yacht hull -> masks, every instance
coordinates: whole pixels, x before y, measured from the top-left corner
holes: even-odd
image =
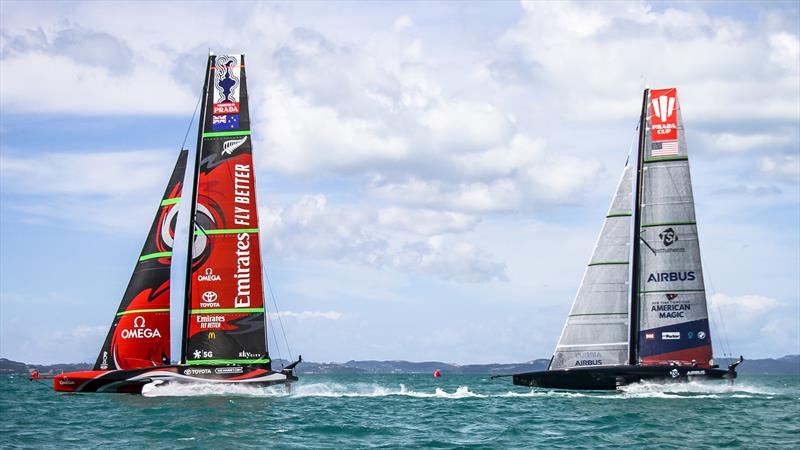
[[[157,381],[168,383],[235,384],[253,386],[267,386],[279,384],[289,384],[299,379],[291,373],[277,372],[267,369],[262,366],[248,365],[237,366],[207,365],[171,365],[147,368],[123,370],[71,372],[53,376],[54,390],[62,392],[84,392],[127,393],[140,394],[144,385]]]
[[[513,375],[513,384],[517,385],[556,389],[579,390],[614,390],[621,386],[643,381],[685,382],[689,381],[713,379],[721,379],[734,380],[737,375],[735,371],[716,368],[704,368],[680,366],[627,366],[584,368],[540,371],[517,374]]]

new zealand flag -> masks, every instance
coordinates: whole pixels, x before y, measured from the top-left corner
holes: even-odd
[[[227,114],[225,115],[216,115],[212,116],[212,131],[222,131],[239,130],[239,114]]]

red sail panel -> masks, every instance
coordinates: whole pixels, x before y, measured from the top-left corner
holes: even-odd
[[[270,364],[267,350],[258,221],[244,62],[242,55],[211,56],[209,63],[208,95],[205,106],[202,138],[199,148],[199,161],[189,300],[187,339],[184,356],[187,364]]]
[[[95,364],[94,370],[132,369],[170,364],[170,338],[169,327],[170,305],[170,268],[177,216],[188,152],[181,151],[131,278]]]

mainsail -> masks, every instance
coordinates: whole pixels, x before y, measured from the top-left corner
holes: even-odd
[[[588,366],[604,366],[626,364],[628,356],[628,288],[630,249],[632,171],[630,165],[626,164],[596,245],[551,361],[550,369],[558,369]]]
[[[178,208],[186,166],[188,151],[182,149],[178,159],[126,290],[95,364],[94,370],[132,369],[170,364],[170,335],[169,331],[170,301],[170,267]]]
[[[676,362],[708,367],[712,356],[711,342],[697,229],[686,142],[676,89],[650,90],[643,159],[641,215],[640,274],[638,350],[639,363],[647,365]]]
[[[196,201],[190,214],[192,234],[187,282],[187,299],[185,309],[184,342],[182,360],[187,364],[263,364],[268,370],[270,361],[267,349],[258,223],[244,55],[211,55],[209,59],[206,75],[204,108],[201,117],[194,184]]]

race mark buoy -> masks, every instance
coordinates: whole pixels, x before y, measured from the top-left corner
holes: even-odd
[[[439,378],[441,375],[441,373],[439,369],[436,369],[433,374],[434,378]]]

